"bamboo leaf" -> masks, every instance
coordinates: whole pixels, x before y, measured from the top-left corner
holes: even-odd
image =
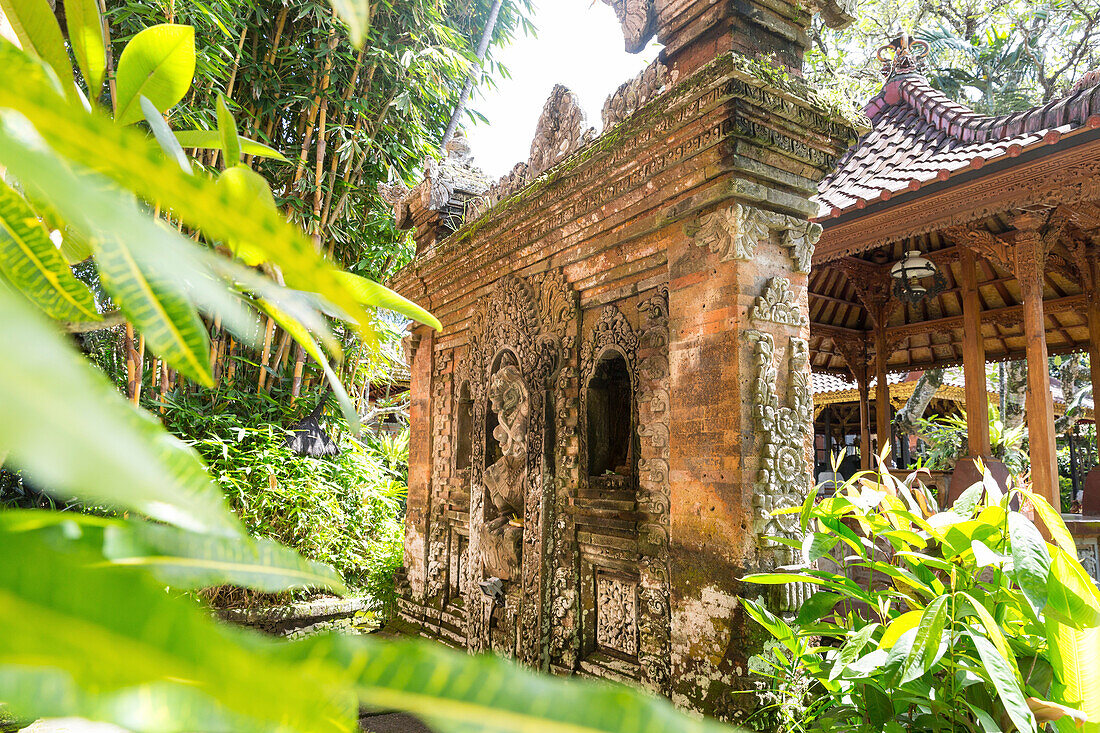
[[[8,20],[24,50],[37,56],[53,69],[67,91],[73,90],[73,72],[60,28],[47,0],[0,0],[0,6]]]
[[[127,318],[145,337],[149,348],[167,360],[179,371],[200,384],[211,388],[214,384],[210,359],[210,341],[207,331],[184,290],[158,270],[147,265],[144,254],[131,249],[123,239],[109,236],[95,242],[98,267],[105,287]]]
[[[1001,655],[993,644],[984,636],[968,628],[967,632],[975,646],[984,667],[1008,715],[1021,733],[1028,733],[1036,730],[1036,723],[1034,717],[1027,704],[1023,693],[1010,665]]]
[[[146,28],[132,38],[119,57],[116,74],[116,119],[120,124],[129,125],[144,118],[139,101],[142,96],[148,98],[161,113],[165,112],[182,100],[191,86],[196,63],[194,27],[171,24],[162,24]]]
[[[355,681],[361,705],[377,709],[396,709],[415,713],[440,733],[640,733],[672,731],[679,733],[730,733],[730,727],[680,712],[668,701],[619,685],[558,679],[526,670],[508,661],[486,655],[472,656],[420,641],[382,641],[364,636],[328,635],[286,645],[281,651],[289,659],[326,659],[343,669],[356,671]]]
[[[96,0],[65,0],[64,5],[69,41],[90,94],[93,100],[97,98],[102,87],[106,71],[106,53],[102,22]]]
[[[215,130],[189,130],[173,132],[182,147],[192,149],[215,149],[224,150],[219,132]],[[274,159],[286,162],[286,158],[278,151],[262,143],[243,136],[238,136],[243,154]]]
[[[169,158],[175,160],[179,165],[182,171],[189,174],[193,172],[189,160],[161,114],[147,97],[141,95],[140,100],[141,108],[145,119],[159,144]]]
[[[0,179],[0,269],[7,279],[47,314],[56,320],[76,320],[101,321],[91,292],[73,276],[68,264],[51,240],[45,228],[25,200]]]
[[[365,40],[371,25],[372,9],[372,0],[330,0],[330,4],[347,25],[352,43],[357,47],[361,46]]]
[[[186,176],[139,132],[122,128],[96,113],[59,99],[35,64],[13,45],[0,40],[0,67],[11,70],[11,78],[0,86],[0,107],[10,107],[26,117],[56,150],[71,161],[103,174],[147,200],[159,203],[186,224],[201,229],[208,238],[223,241],[249,241],[263,247],[270,261],[280,266],[290,287],[317,293],[339,309],[342,316],[363,331],[372,322],[369,314],[341,280],[336,269],[316,252],[311,240],[279,214],[268,210],[259,201],[243,207],[239,201],[229,201],[213,182],[203,176]],[[10,152],[0,146],[0,162]],[[23,180],[33,179],[29,171]]]
[[[165,593],[161,584],[135,568],[105,564],[87,543],[65,538],[80,528],[73,523],[54,533],[0,533],[0,625],[9,628],[35,618],[33,633],[7,634],[0,648],[0,696],[15,712],[28,716],[79,717],[107,722],[141,733],[182,733],[186,731],[304,730],[351,731],[355,721],[351,697],[330,671],[316,664],[287,665],[269,653],[270,645],[249,634],[220,625],[195,603]]]
[[[1008,516],[1008,524],[1015,578],[1022,592],[1038,613],[1046,607],[1051,560],[1046,544],[1038,530],[1028,519],[1018,512],[1011,512]]]
[[[357,275],[346,272],[338,272],[337,276],[348,290],[353,293],[360,303],[365,306],[384,309],[393,311],[440,331],[443,329],[442,324],[430,313],[413,302],[375,282]]]
[[[239,164],[241,155],[241,144],[235,119],[227,107],[224,96],[219,95],[217,102],[218,131],[224,158],[225,169]]]
[[[20,358],[0,359],[0,401],[6,415],[19,418],[0,420],[0,444],[10,451],[10,461],[26,470],[41,485],[60,497],[74,496],[86,501],[134,511],[189,529],[225,535],[241,534],[240,524],[228,510],[222,493],[211,483],[197,454],[165,431],[157,421],[125,401],[99,370],[87,363],[45,319],[18,298],[0,288],[0,342]]]
[[[158,580],[176,589],[194,590],[228,584],[270,593],[309,588],[324,589],[337,593],[346,593],[347,589],[337,573],[327,565],[309,560],[273,541],[262,538],[227,538],[191,532],[168,526],[139,522],[129,522],[124,525],[108,527],[104,533],[104,554],[112,563],[143,568],[153,573]]]

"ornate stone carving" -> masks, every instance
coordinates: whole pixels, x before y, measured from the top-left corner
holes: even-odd
[[[581,357],[582,373],[585,385],[591,380],[600,357],[609,346],[618,346],[623,353],[631,373],[632,382],[636,383],[636,374],[635,365],[638,340],[634,330],[621,311],[615,305],[608,305],[603,310],[599,319],[594,327],[592,337],[583,345]]]
[[[586,117],[576,95],[564,86],[559,84],[554,86],[550,96],[545,104],[537,126],[527,165],[527,179],[532,180],[583,145],[595,138],[595,130],[588,127]]]
[[[493,375],[489,392],[491,408],[497,415],[498,423],[492,434],[504,455],[485,470],[485,489],[497,516],[487,520],[483,526],[481,539],[484,565],[487,572],[504,580],[512,580],[518,573],[522,559],[523,515],[526,493],[527,455],[527,439],[530,404],[528,390],[522,375],[515,365],[506,365]]]
[[[600,646],[617,651],[630,656],[636,656],[638,649],[637,607],[638,585],[613,577],[599,574],[597,578],[597,615],[596,640]]]
[[[414,206],[443,214],[451,231],[460,226],[465,215],[467,203],[484,195],[489,189],[488,179],[473,163],[469,145],[463,133],[459,132],[446,146],[445,155],[441,160],[431,157],[425,158],[423,181],[410,190],[400,182],[393,184],[380,184],[378,190],[383,199],[393,207],[395,220],[399,228],[410,226],[410,214]]]
[[[605,100],[602,112],[603,129],[605,132],[616,126],[669,89],[675,81],[675,75],[663,64],[659,60],[653,62],[646,70],[633,79],[623,84]]]
[[[722,261],[754,259],[757,242],[769,239],[773,231],[780,232],[782,244],[790,248],[796,271],[806,273],[810,270],[815,245],[822,232],[820,225],[790,216],[762,210],[742,204],[735,204],[731,207],[698,216],[685,226],[685,233],[694,239],[697,246],[705,246],[719,255]]]
[[[807,441],[811,438],[813,405],[808,372],[808,342],[799,338],[790,338],[787,400],[781,400],[777,390],[778,370],[774,363],[775,344],[771,334],[749,330],[745,336],[754,343],[753,419],[762,438],[761,465],[754,501],[757,534],[763,538],[769,536],[800,538],[797,515],[771,515],[775,510],[798,506],[804,501],[811,476],[807,461]],[[775,556],[789,555],[789,548],[773,541],[762,539],[764,546],[772,549]]]
[[[653,0],[603,0],[605,4],[610,5],[614,10],[623,30],[626,51],[630,53],[637,53],[643,50],[656,31],[656,13]]]
[[[809,321],[808,317],[801,309],[791,289],[790,281],[784,277],[775,277],[770,280],[763,294],[757,298],[756,303],[750,312],[750,319],[799,327],[808,325]]]

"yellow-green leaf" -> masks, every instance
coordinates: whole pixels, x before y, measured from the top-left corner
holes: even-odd
[[[0,6],[12,27],[24,50],[37,56],[53,69],[67,91],[73,90],[73,73],[60,28],[47,0],[0,0]]]
[[[441,331],[443,327],[436,317],[420,306],[387,288],[373,281],[348,272],[338,272],[337,276],[362,305],[394,311],[414,320]]]
[[[1066,688],[1060,699],[1066,703],[1080,709],[1087,715],[1089,722],[1086,726],[1085,733],[1095,733],[1100,730],[1100,627],[1080,631],[1047,618],[1047,630],[1050,643],[1050,659],[1057,678]]]
[[[161,112],[165,112],[183,99],[190,87],[196,67],[194,27],[174,24],[161,24],[145,29],[132,38],[119,57],[116,75],[116,121],[127,126],[144,118],[139,99],[145,95]]]
[[[93,100],[98,97],[106,73],[106,56],[103,29],[97,0],[65,0],[64,7],[70,44]]]
[[[50,239],[45,228],[25,200],[0,180],[0,269],[11,283],[46,313],[56,320],[97,321],[101,319],[90,291],[72,275],[69,265]]]
[[[215,130],[186,130],[173,132],[175,136],[183,148],[194,149],[223,149],[219,132]],[[262,143],[243,136],[238,136],[243,154],[274,159],[286,162],[286,158],[278,151]]]
[[[219,95],[217,102],[218,131],[224,158],[224,167],[229,168],[238,164],[241,156],[241,145],[235,119],[226,104],[224,96]]]
[[[1061,516],[1042,496],[1032,492],[1025,491],[1024,494],[1030,502],[1036,513],[1048,530],[1056,544],[1072,557],[1078,559],[1076,545]]]
[[[274,212],[276,209],[274,198],[266,179],[245,165],[238,164],[229,167],[220,174],[217,180],[217,185],[229,200],[238,200],[244,205],[251,205],[254,201]],[[250,266],[258,266],[266,260],[263,248],[246,241],[233,240],[227,243],[236,256]]]
[[[330,4],[347,25],[352,43],[357,47],[362,45],[371,26],[372,0],[330,0]]]
[[[1048,545],[1051,558],[1051,568],[1048,586],[1048,596],[1046,614],[1063,623],[1078,629],[1100,627],[1100,593],[1080,563],[1057,545]]]

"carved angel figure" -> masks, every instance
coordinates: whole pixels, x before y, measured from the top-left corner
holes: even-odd
[[[481,536],[483,563],[486,572],[503,580],[511,580],[518,574],[521,563],[523,527],[522,521],[526,489],[527,439],[529,410],[529,394],[523,377],[517,366],[509,365],[500,369],[491,379],[489,393],[491,408],[496,414],[498,423],[493,432],[493,437],[501,447],[503,456],[485,470],[485,490],[493,507],[483,526]]]

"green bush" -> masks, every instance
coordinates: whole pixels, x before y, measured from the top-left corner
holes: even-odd
[[[758,601],[746,600],[746,611],[775,638],[769,654],[755,661],[773,681],[782,708],[803,710],[802,719],[788,717],[785,730],[844,730],[891,733],[954,730],[1033,733],[1053,721],[1066,732],[1087,719],[1087,731],[1100,729],[1100,593],[1077,560],[1075,544],[1059,515],[1040,496],[1019,488],[1003,495],[991,478],[965,491],[950,509],[940,510],[930,492],[914,480],[899,482],[884,471],[856,476],[832,496],[818,502],[813,491],[799,511],[804,541],[778,539],[801,550],[801,568],[746,577],[746,582],[764,584],[806,583],[818,590],[799,609],[795,618],[779,618]],[[1029,516],[1013,507],[1023,503],[1046,527],[1053,540],[1047,542]]]
[[[403,454],[400,440],[364,435],[364,442],[337,430],[337,425],[325,426],[340,448],[339,457],[318,459],[296,455],[285,443],[291,429],[316,402],[317,396],[307,396],[289,408],[289,396],[229,388],[213,393],[174,393],[168,396],[164,418],[165,426],[204,457],[212,475],[251,534],[277,541],[338,570],[348,587],[373,597],[383,611],[393,604],[393,574],[402,562],[402,525],[407,487],[402,462],[407,460],[407,438]]]

